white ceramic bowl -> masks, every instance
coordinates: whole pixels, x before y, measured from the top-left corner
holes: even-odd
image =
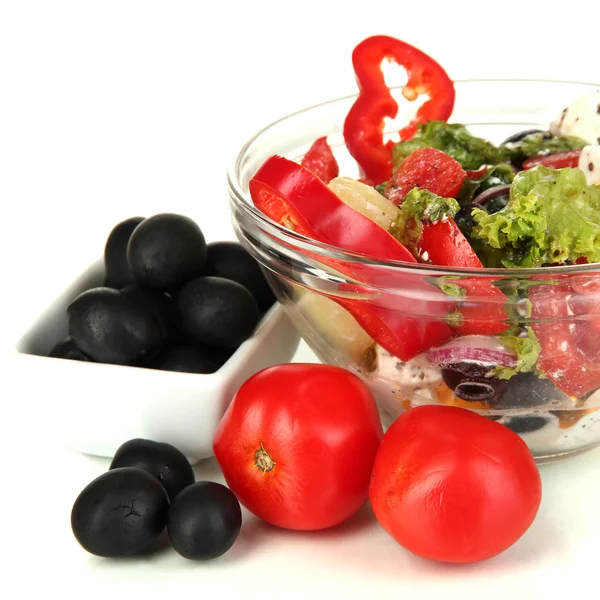
[[[53,358],[47,356],[54,345],[67,336],[67,306],[82,292],[102,284],[104,273],[102,261],[98,261],[78,277],[68,289],[56,299],[19,340],[16,347],[20,360],[27,361],[23,369],[40,389],[60,391],[52,395],[56,400],[56,432],[74,449],[83,453],[111,457],[122,443],[133,438],[143,438],[170,443],[180,449],[192,463],[212,455],[212,441],[215,429],[237,390],[247,378],[266,367],[290,361],[298,347],[299,337],[279,304],[275,304],[261,321],[252,337],[244,342],[222,368],[214,374],[191,374]]]

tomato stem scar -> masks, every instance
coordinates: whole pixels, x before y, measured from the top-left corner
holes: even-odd
[[[263,446],[262,442],[260,442],[260,448],[255,451],[254,458],[254,463],[256,467],[260,470],[264,472],[272,471],[276,463],[268,453]]]

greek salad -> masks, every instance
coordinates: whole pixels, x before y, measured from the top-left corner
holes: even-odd
[[[600,441],[600,425],[594,430],[600,381],[600,279],[591,271],[568,273],[543,270],[550,267],[600,262],[600,89],[575,99],[544,129],[519,131],[497,145],[472,133],[464,124],[450,122],[455,99],[454,84],[441,66],[423,52],[397,39],[379,35],[362,41],[353,51],[353,63],[360,92],[346,118],[343,131],[346,147],[361,168],[361,179],[340,176],[338,164],[326,138],[317,139],[299,164],[277,155],[266,160],[248,184],[254,205],[274,221],[307,237],[377,261],[469,268],[468,275],[432,277],[396,272],[392,277],[359,260],[350,266],[332,260],[332,267],[364,284],[410,290],[406,297],[391,294],[370,302],[334,297],[336,310],[348,313],[343,332],[333,332],[320,299],[313,300],[313,315],[330,339],[346,344],[358,370],[371,381],[392,416],[419,404],[441,403],[467,407],[499,420],[526,439],[535,454],[556,454]],[[426,96],[414,119],[400,130],[400,142],[385,141],[384,118],[395,118],[399,107],[384,79],[380,64],[387,58],[406,68],[409,78],[402,92],[409,101]],[[509,276],[486,277],[486,269],[511,269]],[[522,277],[515,275],[515,269],[528,269]]]

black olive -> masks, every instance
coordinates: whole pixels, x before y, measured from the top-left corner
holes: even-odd
[[[177,287],[196,276],[201,274],[205,265],[207,252],[205,240],[201,229],[193,220],[181,215],[165,213],[147,218],[136,228],[129,241],[127,252],[127,258],[131,272],[136,282],[143,286],[166,290],[170,288]]]
[[[457,397],[467,401],[484,401],[489,402],[504,389],[506,382],[496,377],[487,376],[492,367],[473,362],[458,362],[460,363],[449,364],[444,367],[441,372],[444,381],[449,388],[454,392]]]
[[[539,133],[543,133],[550,137],[550,133],[539,129],[529,129],[527,130],[523,130],[512,135],[505,139],[500,145],[502,146],[508,144],[516,143],[520,141],[529,135]]]
[[[275,301],[275,297],[257,261],[239,244],[234,242],[223,241],[207,244],[207,260],[203,275],[221,277],[235,281],[246,287],[254,297],[261,312],[267,311]]]
[[[486,204],[485,209],[488,214],[494,214],[501,210],[508,204],[509,198],[509,193],[505,193],[497,196],[489,200]]]
[[[76,499],[71,514],[71,526],[76,539],[84,549],[93,554],[105,557],[115,557],[131,555],[142,552],[157,541],[166,524],[169,506],[169,500],[165,490],[158,480],[144,470],[133,468],[121,468],[104,473],[86,486]]]
[[[517,415],[508,417],[500,422],[517,434],[529,433],[540,429],[547,425],[549,421],[544,417],[536,415]]]
[[[132,217],[120,223],[113,228],[107,239],[104,252],[105,276],[105,286],[117,289],[121,288],[134,281],[127,260],[127,246],[130,238],[134,230],[144,219],[143,217]]]
[[[490,214],[496,212],[505,206],[508,202],[510,189],[510,183],[489,188],[483,191],[474,198],[473,203],[479,208],[483,208]],[[494,210],[490,210],[489,205],[492,200],[497,200]],[[500,203],[500,208],[495,207]]]
[[[170,444],[143,439],[132,439],[120,446],[114,456],[110,466],[110,470],[126,467],[134,467],[146,471],[156,478],[164,487],[171,501],[185,488],[194,483],[195,479],[192,467],[182,452]]]
[[[173,548],[183,557],[194,560],[208,560],[220,556],[229,550],[237,538],[242,524],[241,508],[236,497],[227,487],[215,482],[203,481],[189,486],[176,497],[169,510],[167,525],[168,534]]]
[[[467,401],[485,401],[491,399],[496,392],[494,386],[487,382],[479,381],[473,381],[465,380],[457,385],[454,391],[455,395],[460,398]]]
[[[173,299],[168,295],[162,291],[149,288],[144,288],[136,284],[132,284],[125,287],[121,290],[123,294],[132,298],[141,303],[149,309],[161,329],[163,340],[172,339],[176,339],[178,335],[175,323],[175,305]]]
[[[116,290],[105,288],[96,288],[80,294],[70,305],[67,310],[69,334],[78,348],[97,362],[132,365],[144,359],[154,356],[160,347],[162,336],[160,328],[149,309],[134,299]]]
[[[509,379],[501,394],[498,394],[491,402],[494,408],[500,408],[504,409],[513,408],[527,408],[542,407],[554,401],[562,401],[566,396],[548,379],[543,379],[530,372],[526,373],[518,373]]]
[[[230,280],[216,277],[202,277],[190,281],[184,285],[177,295],[176,302],[180,328],[197,342],[213,345],[222,348],[236,348],[251,335],[259,320],[259,311],[256,301],[247,289],[238,283]]]
[[[155,369],[178,372],[205,374],[209,374],[214,373],[225,364],[233,352],[224,349],[206,345],[198,344],[194,346],[188,345],[174,345],[163,348],[152,362],[151,367]]]
[[[76,346],[71,338],[66,338],[55,345],[49,353],[49,357],[59,358],[82,361],[90,361],[91,359],[87,356]]]
[[[475,223],[471,213],[476,208],[482,208],[481,206],[473,204],[468,204],[459,209],[454,218],[456,224],[467,239],[471,237],[473,227]]]

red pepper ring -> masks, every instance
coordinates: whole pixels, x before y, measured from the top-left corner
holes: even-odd
[[[447,120],[452,113],[455,97],[454,84],[442,67],[429,56],[411,45],[388,36],[374,36],[366,39],[356,46],[353,52],[352,59],[360,94],[349,111],[344,124],[344,138],[350,153],[358,163],[366,176],[377,184],[388,180],[392,173],[391,150],[383,141],[384,119],[397,117],[398,105],[385,82],[381,66],[383,59],[392,60],[406,69],[409,80],[401,93],[412,102],[424,93],[430,97],[417,111],[414,119],[399,132],[404,140],[412,136],[416,130],[416,124],[432,120]]]
[[[389,259],[415,263],[415,259],[408,250],[385,230],[344,203],[315,175],[298,164],[278,156],[274,156],[265,161],[249,183],[251,197],[256,207],[272,219],[306,236],[352,252],[363,253],[369,247],[369,256],[383,260]],[[378,287],[395,286],[399,293],[383,293],[370,299],[356,299],[326,295],[348,310],[371,337],[387,350],[402,360],[409,360],[430,347],[445,343],[454,334],[443,318],[453,309],[453,303],[431,284],[409,274],[404,276],[374,265],[354,263],[350,264],[318,255],[316,259],[359,282]],[[361,293],[360,286],[351,284],[346,291]],[[419,314],[415,315],[415,300],[420,300]],[[311,251],[302,251],[310,257]]]

